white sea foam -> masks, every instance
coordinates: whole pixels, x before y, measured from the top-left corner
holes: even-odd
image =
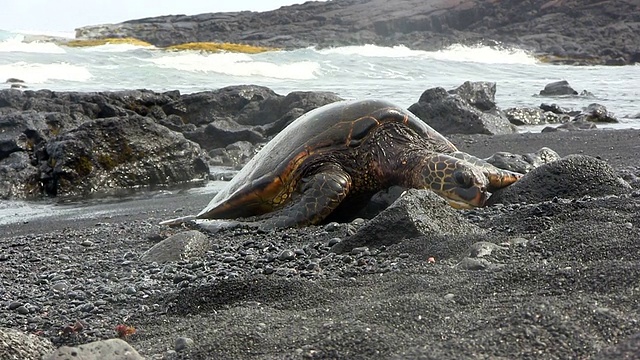
[[[173,54],[153,59],[145,60],[151,62],[162,68],[171,68],[179,70],[192,72],[215,73],[234,76],[258,76],[277,79],[292,79],[303,80],[316,78],[316,74],[320,68],[320,64],[309,61],[302,61],[278,64],[270,62],[260,61],[256,61],[250,56],[246,54],[232,53],[224,53],[206,54],[191,52],[184,52],[186,53]]]
[[[37,41],[31,42],[24,42],[24,35],[16,35],[0,42],[0,52],[12,52],[35,53],[41,53],[54,54],[65,53],[65,50],[59,46],[53,43],[49,42],[41,42]]]
[[[413,50],[403,45],[399,45],[391,47],[378,46],[369,44],[361,46],[349,46],[316,50],[319,54],[330,55],[338,54],[347,55],[359,55],[365,57],[408,58],[426,58],[447,61],[508,64],[536,64],[535,58],[524,50],[516,49],[506,49],[484,46],[473,46],[453,45],[445,49],[438,51],[433,51]]]
[[[35,63],[17,62],[0,66],[0,79],[16,78],[24,81],[28,84],[35,84],[44,83],[51,80],[57,80],[81,82],[86,82],[93,76],[85,67],[77,65],[73,65],[66,63],[57,63],[47,64]]]
[[[111,44],[107,43],[107,44],[95,46],[86,47],[80,48],[86,52],[105,52],[118,53],[136,50],[141,49],[155,49],[155,47],[151,46],[138,45],[122,43],[123,44]]]

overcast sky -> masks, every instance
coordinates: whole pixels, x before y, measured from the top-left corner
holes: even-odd
[[[304,2],[305,0],[161,0],[2,0],[0,7],[0,29],[5,30],[49,31],[72,32],[75,28],[87,25],[122,22],[128,20],[154,16],[174,14],[196,14],[208,12],[238,11],[243,10],[263,11],[275,9],[281,6]]]

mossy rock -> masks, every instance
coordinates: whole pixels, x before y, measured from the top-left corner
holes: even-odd
[[[133,38],[105,38],[103,39],[97,39],[75,40],[71,40],[63,44],[70,47],[85,47],[98,46],[108,44],[128,44],[142,46],[152,46],[151,44],[144,41]]]
[[[222,51],[252,54],[278,50],[280,49],[266,47],[254,46],[245,44],[229,43],[201,42],[191,42],[167,47],[164,49],[171,50],[193,50],[213,52],[218,52]]]

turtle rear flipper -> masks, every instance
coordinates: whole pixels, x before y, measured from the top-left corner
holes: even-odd
[[[314,225],[321,222],[339,206],[342,201],[346,198],[351,188],[352,182],[350,175],[337,165],[326,166],[311,176],[302,179],[297,192],[286,206],[265,215],[256,217],[256,219],[262,220],[260,228],[265,229]]]
[[[167,220],[165,220],[159,223],[159,225],[178,226],[192,221],[196,219],[196,215],[186,215],[188,216],[184,216]]]

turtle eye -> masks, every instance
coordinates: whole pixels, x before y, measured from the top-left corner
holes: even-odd
[[[472,187],[474,183],[473,180],[472,175],[467,172],[458,170],[453,173],[453,175],[455,182],[459,185],[464,188],[468,188]]]

